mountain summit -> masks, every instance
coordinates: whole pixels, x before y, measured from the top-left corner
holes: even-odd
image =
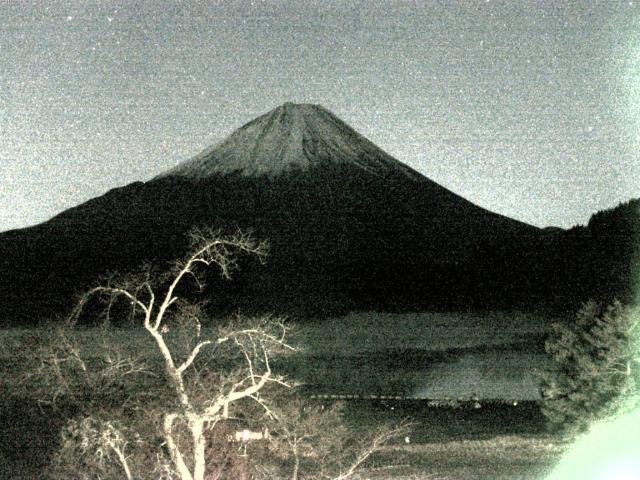
[[[177,176],[195,179],[204,179],[217,174],[240,173],[247,176],[275,176],[291,170],[306,170],[311,167],[330,166],[353,166],[382,178],[403,177],[413,180],[425,179],[421,175],[390,156],[322,106],[310,104],[285,103],[241,127],[218,144],[205,150],[193,158],[157,177]]]

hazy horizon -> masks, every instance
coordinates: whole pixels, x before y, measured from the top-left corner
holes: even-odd
[[[640,195],[640,4],[630,1],[572,3],[483,1],[442,4],[431,2],[235,2],[156,3],[152,1],[91,3],[63,0],[47,2],[30,1],[0,4],[4,25],[0,33],[0,87],[0,231],[36,224],[118,186],[149,179],[189,159],[249,121],[285,102],[321,104],[386,152],[441,185],[481,207],[533,225],[569,227],[586,223],[592,214]]]

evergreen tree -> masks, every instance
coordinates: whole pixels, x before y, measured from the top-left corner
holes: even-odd
[[[635,312],[617,301],[605,308],[594,302],[588,302],[579,310],[573,323],[557,323],[553,325],[553,332],[545,344],[545,349],[554,361],[555,368],[542,374],[543,412],[551,429],[574,433],[582,432],[594,421],[612,414],[620,405],[620,400],[625,400],[638,393],[638,352],[637,348],[638,322]]]

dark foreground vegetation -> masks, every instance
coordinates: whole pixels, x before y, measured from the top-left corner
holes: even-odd
[[[561,438],[546,434],[543,417],[536,403],[521,404],[516,407],[507,405],[484,405],[481,409],[469,408],[427,407],[425,402],[377,402],[352,400],[345,404],[345,419],[349,428],[360,435],[367,435],[382,423],[407,418],[414,424],[405,437],[399,438],[373,455],[364,466],[361,478],[468,479],[542,479],[560,457],[564,445]],[[23,398],[4,398],[0,411],[0,478],[25,479],[40,478],[60,445],[60,432],[65,423],[78,413],[71,407],[60,406],[55,410],[39,405],[35,400]],[[234,447],[234,454],[243,462],[242,451]],[[259,448],[249,444],[247,454],[252,455],[252,448]]]

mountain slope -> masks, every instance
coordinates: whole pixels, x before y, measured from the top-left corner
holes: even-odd
[[[232,282],[222,283],[211,277],[211,310],[325,315],[352,310],[401,310],[491,308],[535,308],[549,297],[551,269],[545,265],[545,246],[557,235],[487,211],[458,196],[395,160],[320,106],[285,104],[245,125],[216,146],[146,183],[139,182],[114,190],[67,211],[36,227],[0,234],[0,319],[22,324],[72,308],[75,293],[83,291],[105,272],[128,271],[144,262],[161,263],[182,255],[187,247],[186,234],[193,226],[206,225],[228,231],[240,228],[253,231],[255,236],[269,241],[271,248],[266,267],[246,260]]]

